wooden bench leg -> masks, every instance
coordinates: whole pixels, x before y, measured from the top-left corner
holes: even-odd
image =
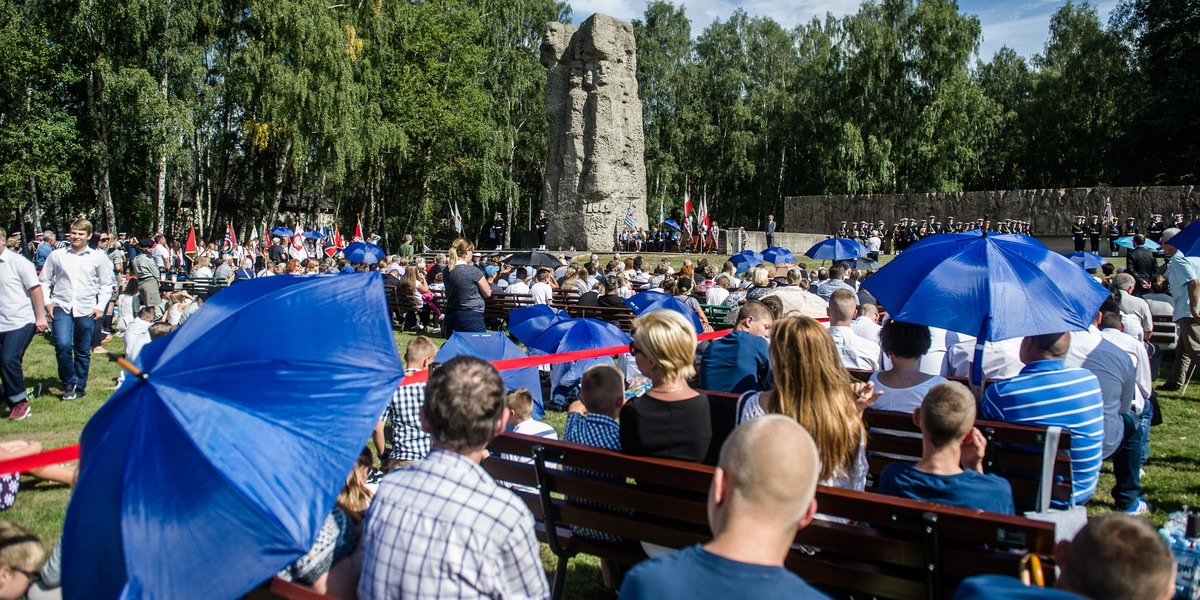
[[[556,511],[551,496],[546,469],[547,451],[543,445],[539,444],[532,447],[532,456],[534,463],[543,515],[543,523],[547,533],[547,542],[552,552],[557,558],[554,580],[551,592],[552,600],[561,600],[565,586],[565,582],[569,561],[576,553],[565,550],[559,542],[556,532]],[[558,462],[563,459],[559,455]]]

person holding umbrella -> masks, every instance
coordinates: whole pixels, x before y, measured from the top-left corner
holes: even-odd
[[[482,271],[471,263],[474,256],[474,245],[467,239],[460,237],[453,242],[449,251],[449,262],[444,279],[446,298],[446,309],[444,323],[444,330],[447,337],[455,331],[474,332],[486,332],[483,316],[485,305],[485,299],[491,297],[491,290]]]

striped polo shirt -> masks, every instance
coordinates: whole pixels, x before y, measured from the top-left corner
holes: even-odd
[[[994,383],[985,392],[980,411],[982,418],[1018,424],[1040,426],[1059,426],[1071,433],[1071,455],[1074,503],[1081,505],[1088,501],[1096,489],[1102,458],[1104,403],[1097,377],[1085,369],[1067,367],[1065,360],[1044,360],[1028,363],[1015,378]]]

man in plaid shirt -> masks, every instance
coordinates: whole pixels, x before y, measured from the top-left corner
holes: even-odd
[[[562,440],[617,451],[621,451],[620,428],[617,420],[624,402],[624,380],[621,372],[610,364],[593,366],[583,373],[581,383],[580,398],[570,405]],[[622,541],[620,537],[581,527],[571,527],[575,533],[589,538],[614,542]],[[572,469],[584,473],[598,476],[602,475],[584,470]]]
[[[506,598],[510,599],[549,598],[549,591],[535,535],[533,514],[511,491],[499,486],[479,464],[487,455],[486,445],[506,427],[505,384],[495,368],[478,358],[459,355],[430,374],[422,416],[431,436],[432,449],[424,459],[388,474],[379,487],[366,518],[362,540],[363,568],[357,591],[360,599]]]
[[[430,435],[422,429],[420,412],[425,400],[426,384],[423,382],[402,386],[394,393],[393,398],[381,417],[377,445],[382,441],[382,425],[385,419],[390,419],[392,426],[392,446],[386,462],[389,471],[425,458],[430,449]],[[409,342],[405,352],[406,376],[427,369],[433,361],[437,348],[430,339],[424,336],[418,336]],[[381,458],[383,453],[380,446]]]

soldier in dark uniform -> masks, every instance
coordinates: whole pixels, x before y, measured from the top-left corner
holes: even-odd
[[[1116,242],[1121,236],[1121,229],[1116,218],[1114,217],[1108,221],[1105,229],[1109,240],[1110,252],[1110,256],[1114,257],[1118,256],[1118,247]]]
[[[545,211],[541,210],[539,213],[539,218],[536,225],[536,229],[538,237],[539,249],[544,251],[546,248],[546,236],[548,225],[548,220]]]
[[[1100,239],[1102,235],[1103,227],[1099,220],[1099,216],[1093,215],[1091,218],[1091,222],[1087,225],[1086,232],[1092,253],[1098,253],[1100,248]]]
[[[884,240],[887,254],[896,254],[898,251],[898,247],[899,231],[900,227],[898,223],[894,223],[890,229],[886,232]]]
[[[1127,236],[1132,236],[1140,233],[1140,229],[1136,223],[1135,217],[1128,217],[1126,223],[1123,227],[1121,233],[1122,237]]]
[[[848,237],[849,231],[847,221],[842,220],[840,226],[835,234],[835,237],[844,238]]]
[[[1071,233],[1074,244],[1075,252],[1084,251],[1086,235],[1085,217],[1077,215],[1076,220],[1071,229]]]
[[[502,249],[504,238],[504,219],[501,213],[497,212],[490,229],[490,237],[494,245],[496,250]]]
[[[1160,242],[1162,233],[1166,228],[1166,224],[1163,222],[1161,214],[1152,214],[1151,216],[1152,222],[1148,225],[1146,237],[1156,243]]]
[[[951,216],[946,219],[945,232],[949,233],[953,233],[957,231],[957,224],[955,221],[955,217]]]
[[[926,236],[938,233],[936,225],[936,215],[929,215],[925,224],[927,233]]]
[[[1171,227],[1182,229],[1186,226],[1184,221],[1183,214],[1175,214],[1174,217],[1174,221]]]

